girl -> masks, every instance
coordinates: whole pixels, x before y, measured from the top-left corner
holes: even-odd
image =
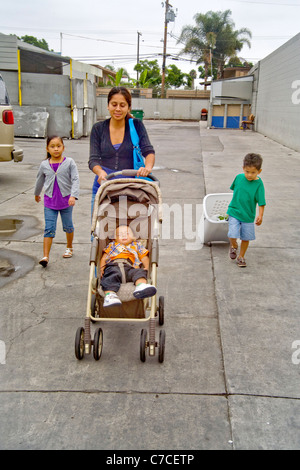
[[[53,136],[47,138],[47,157],[41,164],[38,173],[34,193],[36,203],[41,201],[40,194],[44,186],[44,213],[45,219],[44,242],[44,257],[38,262],[44,267],[48,266],[49,259],[49,255],[53,239],[55,237],[58,213],[60,212],[64,232],[66,232],[67,243],[67,247],[62,257],[69,258],[73,256],[73,246],[74,228],[72,220],[72,212],[75,201],[79,196],[79,176],[76,164],[73,159],[63,156],[64,146],[62,138],[57,136]]]

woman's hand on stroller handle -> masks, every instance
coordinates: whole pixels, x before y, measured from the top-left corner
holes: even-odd
[[[98,179],[99,180],[97,180],[100,185],[102,183],[100,182],[107,180],[107,173],[102,169],[97,173]]]
[[[138,170],[130,169],[125,169],[123,170],[108,174],[106,177],[106,180],[110,180],[111,179],[119,176],[136,177],[138,173]],[[149,178],[153,181],[158,181],[158,180],[154,175],[150,174],[148,174],[147,178]],[[143,176],[140,177],[143,178]]]

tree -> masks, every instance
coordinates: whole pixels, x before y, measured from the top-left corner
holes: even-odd
[[[186,84],[186,75],[188,74],[183,73],[176,65],[172,64],[166,68],[166,72],[165,83],[166,88],[170,88],[175,87],[173,88],[178,88]]]
[[[141,60],[133,69],[141,73],[140,74],[138,82],[138,86],[141,88],[152,88],[154,93],[159,95],[161,91],[161,86],[162,78],[160,68],[157,60],[150,61],[146,60]],[[190,88],[193,86],[193,81],[196,77],[196,70],[191,70],[190,74],[183,73],[176,65],[172,64],[166,68],[165,84],[166,88],[178,88],[184,86]],[[137,80],[131,79],[131,81],[137,85]]]
[[[116,75],[114,78],[112,75],[108,75],[109,79],[109,80],[107,83],[107,85],[112,86],[118,86],[123,85],[125,86],[129,84],[128,82],[125,82],[122,80],[124,77],[128,79],[129,82],[130,80],[130,78],[128,72],[123,68],[119,68],[116,73]],[[114,67],[109,67],[110,70],[114,71],[113,68]]]
[[[48,44],[45,39],[37,39],[37,38],[33,36],[25,35],[20,38],[22,41],[35,46],[41,48],[45,50],[50,51]]]
[[[134,70],[138,71],[141,75],[146,69],[147,73],[146,78],[143,79],[148,81],[147,82],[149,86],[149,88],[153,88],[156,91],[158,91],[159,86],[161,83],[162,79],[160,71],[160,68],[157,60],[150,61],[146,60],[142,60],[137,64],[135,65]],[[139,82],[141,81],[139,78]]]
[[[194,88],[194,81],[197,77],[197,72],[193,69],[188,73],[190,74],[186,74],[186,76],[187,84],[186,82],[187,88],[195,89]]]
[[[212,64],[218,68],[218,78],[222,78],[224,66],[226,61],[242,49],[245,43],[251,48],[251,44],[249,40],[252,36],[250,31],[245,28],[238,30],[234,30],[234,23],[231,17],[231,10],[227,10],[223,12],[216,12],[210,11],[205,14],[197,13],[194,17],[196,25],[194,26],[188,25],[183,28],[178,42],[181,42],[185,45],[181,53],[190,55],[191,59],[196,59],[198,65],[204,63],[204,74],[206,80]]]

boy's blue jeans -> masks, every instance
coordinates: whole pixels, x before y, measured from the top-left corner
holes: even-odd
[[[73,206],[69,206],[68,208],[60,210],[56,210],[45,207],[44,208],[45,224],[44,237],[55,238],[58,214],[60,213],[62,222],[63,232],[70,233],[74,232],[74,228],[73,224],[72,217]]]
[[[228,231],[228,238],[233,238],[235,239],[239,238],[240,240],[249,241],[255,240],[255,232],[254,223],[248,223],[242,222],[235,218],[231,216],[229,216]]]

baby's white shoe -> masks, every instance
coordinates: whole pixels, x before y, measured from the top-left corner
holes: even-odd
[[[134,297],[138,299],[142,299],[154,296],[156,294],[157,290],[155,287],[149,284],[144,283],[140,283],[142,284],[137,285],[133,293]]]
[[[119,298],[116,293],[112,292],[105,295],[104,300],[103,307],[110,307],[117,306],[122,304],[121,300]]]

